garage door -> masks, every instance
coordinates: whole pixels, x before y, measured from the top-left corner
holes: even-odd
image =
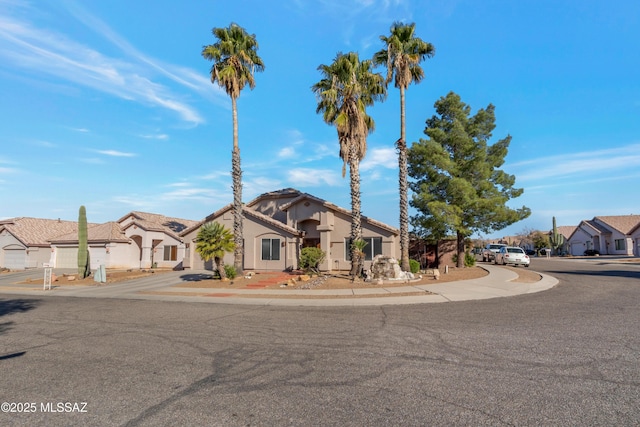
[[[25,269],[26,263],[26,251],[23,249],[4,249],[4,267],[13,270],[21,270]]]
[[[78,252],[78,247],[67,247],[65,248],[57,248],[56,253],[56,268],[78,268],[78,258],[77,260]]]

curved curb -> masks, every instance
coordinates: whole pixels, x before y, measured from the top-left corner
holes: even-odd
[[[171,291],[172,287],[147,281],[141,286],[127,286],[125,281],[115,288],[59,289],[55,292],[32,289],[17,290],[9,286],[0,286],[0,293],[45,296],[89,297],[104,298],[191,302],[241,305],[280,306],[297,307],[301,306],[316,307],[355,307],[438,303],[477,300],[508,297],[544,291],[552,288],[560,282],[554,277],[537,272],[542,278],[536,283],[520,283],[512,281],[519,276],[513,271],[490,265],[483,265],[489,274],[483,278],[423,285],[409,285],[405,287],[353,289],[285,291],[264,291],[240,290],[220,292],[197,290]],[[408,293],[424,293],[421,295],[405,295]],[[388,296],[378,296],[386,291]],[[368,297],[373,291],[376,297]]]

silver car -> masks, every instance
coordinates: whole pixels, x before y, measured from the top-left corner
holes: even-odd
[[[495,255],[494,262],[496,264],[500,264],[505,265],[509,264],[518,265],[522,265],[529,268],[530,263],[530,259],[523,249],[518,247],[510,247],[508,246],[500,248],[499,252]]]

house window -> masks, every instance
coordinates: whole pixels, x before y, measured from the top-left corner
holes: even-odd
[[[615,250],[619,251],[626,250],[625,239],[616,239],[615,242]]]
[[[377,255],[382,254],[382,237],[363,237],[362,239],[367,243],[363,250],[365,254],[365,260],[371,260]],[[345,246],[346,260],[349,261],[351,260],[351,239],[346,237],[345,242]]]
[[[164,256],[163,260],[166,261],[176,261],[177,259],[177,246],[173,245],[171,246],[164,246]]]
[[[262,239],[262,255],[261,260],[280,260],[280,239]]]

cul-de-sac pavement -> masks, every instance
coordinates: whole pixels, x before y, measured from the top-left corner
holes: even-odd
[[[640,261],[602,257],[588,259],[534,258],[530,269],[542,273],[544,279],[535,285],[512,282],[508,270],[489,265],[490,275],[478,281],[434,284],[429,297],[390,296],[381,298],[322,298],[306,304],[302,298],[278,302],[277,298],[239,299],[155,296],[149,290],[163,285],[147,281],[76,291],[16,292],[3,274],[0,286],[0,425],[33,426],[106,425],[143,426],[208,425],[214,426],[279,425],[553,425],[639,425],[640,413]]]

